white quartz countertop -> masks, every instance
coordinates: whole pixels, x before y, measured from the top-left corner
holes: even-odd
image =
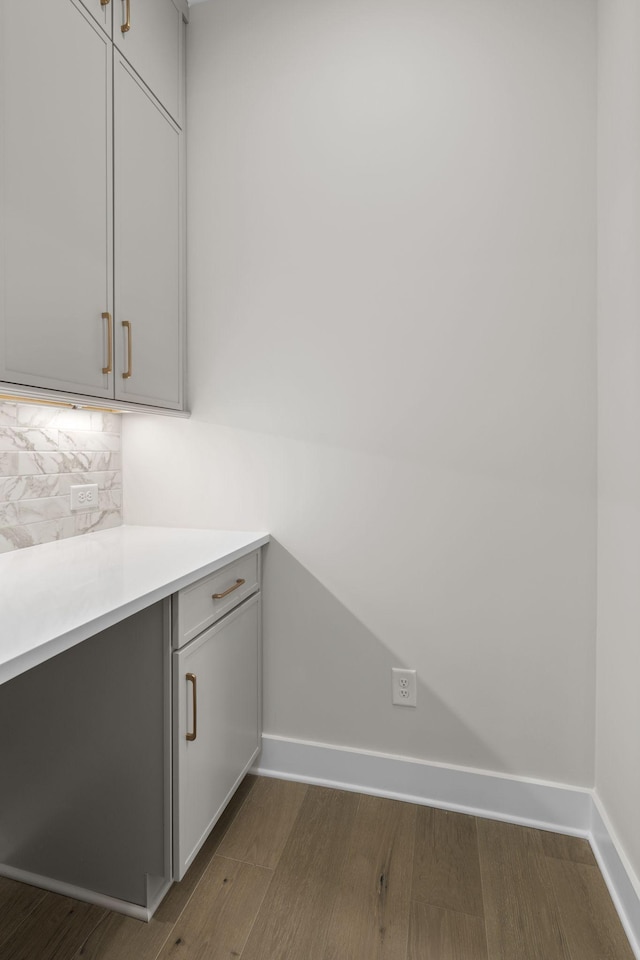
[[[19,550],[0,555],[0,683],[5,682],[202,577],[268,543],[269,534],[228,531],[126,526]]]

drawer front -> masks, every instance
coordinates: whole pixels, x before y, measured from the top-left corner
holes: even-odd
[[[260,581],[260,559],[259,550],[198,581],[194,584],[179,591],[176,600],[176,610],[174,624],[174,648],[180,648],[226,614],[249,596],[259,589]]]

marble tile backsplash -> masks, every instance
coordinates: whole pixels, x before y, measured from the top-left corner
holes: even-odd
[[[122,521],[121,419],[117,414],[0,401],[0,553],[119,525]],[[69,498],[71,484],[97,483],[99,490],[99,508],[91,512],[71,512]]]

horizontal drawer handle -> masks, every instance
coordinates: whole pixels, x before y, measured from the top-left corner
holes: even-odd
[[[246,580],[244,579],[238,579],[232,586],[225,591],[221,593],[217,593],[212,595],[212,599],[216,600],[224,598],[236,590],[241,586],[245,584]]]

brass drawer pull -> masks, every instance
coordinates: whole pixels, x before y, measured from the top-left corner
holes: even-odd
[[[122,34],[126,34],[131,28],[131,9],[130,0],[125,0],[126,6],[126,19],[125,23],[121,25],[121,30]]]
[[[132,324],[128,321],[122,321],[122,327],[127,329],[127,370],[122,375],[122,379],[129,379],[132,375]]]
[[[225,591],[221,593],[213,594],[212,599],[216,600],[224,598],[236,590],[241,586],[245,584],[245,579],[238,579],[232,586]]]
[[[111,314],[108,312],[102,312],[102,319],[107,320],[107,332],[108,354],[106,367],[102,368],[102,374],[108,374],[112,372],[113,364],[113,323]]]
[[[191,682],[193,693],[193,732],[186,732],[186,741],[195,741],[197,736],[197,684],[196,675],[192,673],[187,673],[186,678],[187,682]]]
[[[106,6],[109,4],[110,0],[100,0],[101,6],[105,7]]]

